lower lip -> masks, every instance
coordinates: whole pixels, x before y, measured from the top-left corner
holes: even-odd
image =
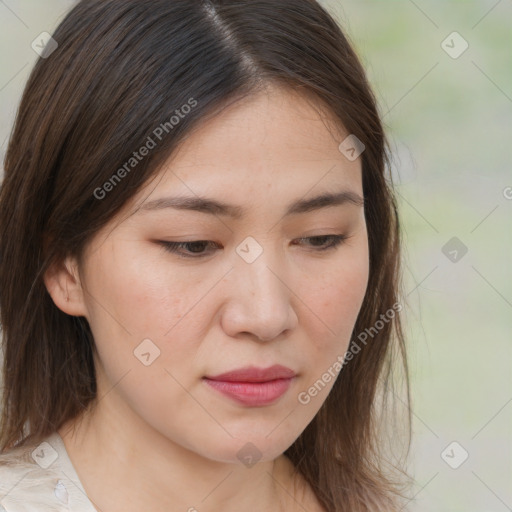
[[[250,406],[261,406],[270,404],[275,401],[287,391],[293,378],[281,379],[265,382],[237,382],[217,381],[205,378],[205,382],[214,389],[242,404]]]

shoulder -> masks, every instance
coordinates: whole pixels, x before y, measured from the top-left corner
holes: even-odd
[[[50,460],[39,462],[37,457],[41,455],[41,448],[43,444],[14,448],[0,455],[0,512],[67,512],[69,509],[59,494],[60,487],[59,482],[62,476],[56,466],[47,465]]]

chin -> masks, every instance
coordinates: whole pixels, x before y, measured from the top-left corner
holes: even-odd
[[[267,433],[257,435],[251,434],[246,431],[245,435],[237,436],[232,432],[233,438],[226,435],[213,446],[208,446],[206,450],[204,448],[197,453],[203,452],[204,457],[220,462],[234,464],[242,464],[248,467],[252,467],[255,463],[271,461],[281,456],[293,443],[295,439],[291,436],[286,438],[280,437],[267,436],[273,429],[268,429]],[[210,437],[209,444],[213,441]]]

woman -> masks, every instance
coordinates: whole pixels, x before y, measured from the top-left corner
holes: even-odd
[[[4,350],[4,398],[0,440],[0,503],[5,510],[136,511],[298,510],[341,511],[398,510],[399,486],[388,473],[378,432],[379,390],[386,388],[397,353],[407,369],[400,319],[399,281],[400,239],[395,200],[386,176],[387,147],[375,100],[358,59],[336,22],[315,1],[83,0],[62,21],[28,80],[7,152],[0,201],[0,303]]]

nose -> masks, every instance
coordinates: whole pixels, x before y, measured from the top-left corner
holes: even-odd
[[[226,279],[229,284],[226,293],[228,298],[221,317],[222,328],[229,336],[237,338],[250,335],[258,341],[269,341],[277,338],[285,332],[293,330],[298,323],[298,318],[293,305],[295,295],[290,284],[288,275],[275,259],[269,257],[269,250],[265,250],[253,263],[248,263],[242,260],[236,262],[235,267]]]

